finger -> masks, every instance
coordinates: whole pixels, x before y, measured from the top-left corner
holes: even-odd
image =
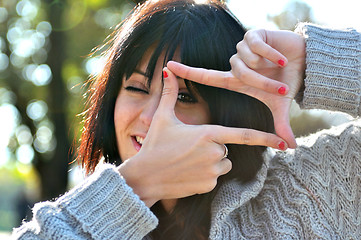
[[[217,168],[219,171],[218,175],[221,176],[219,175],[224,175],[228,173],[232,168],[232,163],[228,158],[224,158],[217,164]]]
[[[268,39],[267,36],[267,31],[265,30],[257,30],[253,31],[249,31],[246,35],[245,40],[251,51],[269,60],[275,64],[281,67],[285,67],[287,65],[288,61],[286,57],[275,49],[270,46],[266,41]]]
[[[266,69],[275,67],[274,63],[256,53],[252,52],[249,47],[245,41],[242,41],[237,44],[237,52],[236,57],[237,57],[244,62],[247,66],[253,70]]]
[[[249,68],[237,55],[233,55],[230,61],[232,68],[231,72],[236,78],[241,80],[251,87],[262,90],[269,93],[280,95],[285,95],[288,93],[289,89],[288,85],[264,76]],[[243,92],[247,95],[249,93]]]
[[[237,60],[232,57],[231,60],[231,65],[234,60],[235,72],[232,68],[232,72],[228,72],[213,70],[209,70],[201,68],[190,67],[180,63],[172,61],[168,62],[167,67],[176,75],[182,78],[200,83],[202,84],[226,89],[247,94],[247,92],[241,90],[245,87],[251,86],[270,93],[276,94],[280,94],[278,89],[282,89],[282,95],[287,94],[289,88],[286,84],[273,80],[255,72],[250,69],[239,59]]]
[[[163,71],[163,80],[164,82],[162,94],[158,108],[160,110],[164,110],[168,112],[174,112],[174,108],[177,101],[178,91],[178,82],[175,75],[170,71],[166,68],[164,68]]]
[[[229,88],[231,87],[230,82],[231,80],[234,84],[241,83],[238,81],[234,81],[236,80],[232,74],[228,70],[228,72],[213,70],[209,70],[201,68],[190,67],[180,63],[172,61],[167,62],[167,66],[173,73],[181,78],[193,81],[206,85],[233,90]]]
[[[289,117],[288,113],[283,113],[285,114],[280,114],[274,115],[274,122],[276,134],[286,141],[288,146],[291,148],[296,148],[297,146],[296,140],[291,127],[290,124]]]
[[[221,126],[209,126],[212,127],[213,138],[213,142],[214,141],[220,144],[238,144],[247,145],[262,146],[266,146],[278,149],[284,150],[288,148],[287,143],[283,139],[276,135],[271,133],[268,133],[252,129],[236,128],[227,127]]]

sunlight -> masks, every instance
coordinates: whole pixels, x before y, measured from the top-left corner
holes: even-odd
[[[10,149],[8,147],[9,142],[10,138],[13,134],[17,125],[19,124],[20,120],[18,110],[11,104],[5,103],[7,104],[4,104],[0,105],[0,116],[7,116],[5,117],[0,118],[0,130],[1,134],[0,141],[0,166],[6,165],[9,160],[11,155]]]
[[[195,0],[195,3],[198,4],[204,4],[208,1],[206,0]]]
[[[354,0],[335,1],[325,0],[314,1],[312,0],[276,0],[272,1],[260,0],[249,1],[229,0],[228,5],[230,9],[241,22],[248,28],[258,28],[277,29],[276,25],[268,20],[268,16],[272,16],[280,14],[288,4],[295,2],[303,2],[307,4],[312,8],[312,12],[316,23],[323,25],[328,25],[337,28],[352,27],[357,29],[361,29],[361,21],[355,21],[359,19],[359,2]],[[327,6],[327,11],[325,11],[325,6]]]

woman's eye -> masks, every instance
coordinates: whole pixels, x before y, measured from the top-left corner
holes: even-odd
[[[150,93],[148,91],[144,89],[131,86],[127,86],[126,88],[125,86],[125,90],[132,92],[144,93],[146,94]]]
[[[196,103],[198,102],[197,99],[190,94],[188,93],[179,93],[177,99],[179,101],[185,103]]]

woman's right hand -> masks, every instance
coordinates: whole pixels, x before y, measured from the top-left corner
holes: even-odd
[[[178,94],[178,85],[176,77],[173,73],[166,69],[168,77],[164,78],[164,86],[161,99],[141,149],[138,153],[119,166],[119,171],[133,191],[150,207],[156,202],[162,199],[176,199],[209,192],[216,186],[218,177],[227,173],[231,170],[232,164],[230,160],[223,157],[225,153],[225,148],[223,144],[236,144],[259,145],[285,149],[288,147],[281,138],[276,135],[249,129],[232,128],[214,125],[190,125],[182,123],[176,116],[174,110]]]

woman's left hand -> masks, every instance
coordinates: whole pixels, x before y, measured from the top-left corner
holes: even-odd
[[[290,148],[295,148],[297,145],[289,121],[289,111],[292,101],[298,92],[302,84],[305,66],[305,40],[299,35],[289,31],[276,31],[254,30],[246,33],[245,38],[237,46],[237,53],[230,59],[232,70],[227,72],[190,67],[173,61],[168,62],[167,66],[173,73],[182,78],[203,84],[227,89],[251,96],[261,101],[268,106],[273,115],[277,135],[284,139]]]

